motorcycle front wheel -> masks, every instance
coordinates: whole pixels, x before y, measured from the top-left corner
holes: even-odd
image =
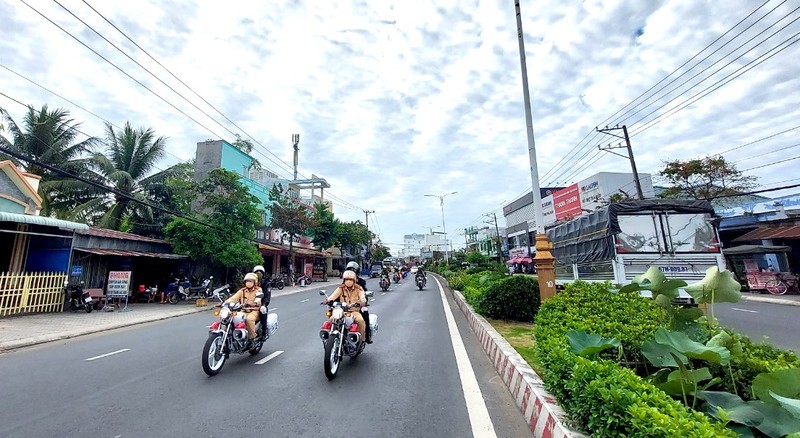
[[[224,365],[227,358],[222,341],[222,334],[216,333],[209,336],[204,346],[202,358],[202,366],[205,373],[210,376],[213,376],[219,373]]]
[[[282,290],[284,287],[285,286],[283,281],[278,281],[275,286],[278,290]]]
[[[87,314],[92,312],[93,308],[93,303],[85,303],[85,311]]]
[[[173,294],[169,295],[168,302],[171,304],[177,304],[179,300],[177,291],[176,293],[171,293]]]
[[[325,374],[328,380],[332,380],[336,377],[340,363],[340,359],[338,353],[341,340],[340,335],[336,335],[328,338],[326,342],[324,351],[325,355],[324,360],[324,368]]]

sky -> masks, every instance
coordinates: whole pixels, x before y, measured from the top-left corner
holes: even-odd
[[[334,202],[334,214],[343,221],[364,220],[368,209],[370,227],[395,254],[407,234],[442,230],[443,220],[455,247],[463,246],[464,227],[484,227],[493,212],[503,227],[502,207],[532,189],[514,1],[308,1],[288,0],[220,2],[189,1],[0,0],[0,94],[0,105],[21,123],[27,105],[67,108],[89,136],[104,136],[104,119],[120,126],[127,122],[168,137],[168,152],[158,168],[194,158],[197,142],[213,139],[235,140],[235,133],[256,143],[253,154],[265,168],[291,179],[292,134],[300,134],[299,175],[324,177],[332,186],[325,194]],[[595,132],[595,127],[627,125],[639,172],[656,174],[667,160],[696,158],[721,153],[765,189],[798,183],[800,116],[800,24],[800,0],[777,1],[639,0],[521,1],[521,9],[540,185],[569,185],[600,171],[630,172],[628,160],[596,149],[619,140]],[[799,188],[769,193],[774,196],[798,192]],[[444,198],[444,219],[437,195],[452,193]]]

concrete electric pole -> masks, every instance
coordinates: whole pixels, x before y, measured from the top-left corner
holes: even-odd
[[[617,125],[618,126],[610,128],[607,126],[602,129],[596,128],[597,132],[604,133],[625,140],[626,146],[619,145],[615,146],[602,147],[598,145],[598,149],[601,150],[606,151],[630,160],[634,180],[639,200],[644,200],[643,192],[632,149],[626,125],[621,126]],[[610,150],[610,149],[626,148],[628,153],[627,157]],[[617,130],[622,130],[623,136],[616,135],[610,132]]]
[[[552,244],[544,233],[544,228],[540,186],[532,121],[532,117],[524,43],[524,36],[521,18],[520,0],[515,0],[515,7],[522,80],[529,156],[532,187],[533,205],[535,213],[536,237],[536,253],[534,260],[537,270],[540,292],[541,301],[554,296],[556,292],[555,283],[554,266],[555,258],[551,255]]]

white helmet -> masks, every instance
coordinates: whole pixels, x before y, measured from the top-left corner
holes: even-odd
[[[265,269],[262,265],[258,265],[253,268],[253,272],[255,273],[261,271],[259,272],[265,273]]]
[[[346,270],[350,270],[357,271],[359,268],[359,264],[353,260],[346,265]]]

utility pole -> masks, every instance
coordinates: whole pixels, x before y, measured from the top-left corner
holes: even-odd
[[[515,8],[522,81],[530,167],[534,213],[537,232],[536,237],[536,255],[534,259],[537,270],[541,302],[556,295],[554,265],[555,259],[550,252],[553,246],[547,239],[544,228],[540,186],[535,146],[530,97],[528,83],[528,77],[524,43],[524,34],[522,26],[520,0],[515,0]]]
[[[468,229],[466,228],[464,229],[465,245],[465,252],[468,252],[469,244],[467,236],[468,236]]]
[[[499,230],[496,213],[492,212],[490,213],[486,213],[485,216],[493,219],[494,224],[496,232],[497,242],[497,254],[500,261],[504,261],[501,244]]]
[[[368,234],[367,262],[371,265],[372,258],[372,243],[371,234],[369,231],[369,223],[368,218],[370,213],[375,213],[375,211],[366,210],[362,210],[365,215],[365,219],[366,227]]]
[[[607,147],[602,147],[598,145],[598,149],[601,150],[606,151],[630,160],[633,175],[638,197],[642,201],[644,197],[632,149],[626,125],[621,126],[617,125],[618,126],[610,128],[607,126],[602,129],[596,128],[596,132],[604,133],[620,139],[625,139],[626,146],[619,145],[612,147],[610,143]],[[628,154],[627,156],[611,151],[611,149],[620,149],[626,147]],[[620,136],[611,132],[611,131],[622,130],[624,136]]]

